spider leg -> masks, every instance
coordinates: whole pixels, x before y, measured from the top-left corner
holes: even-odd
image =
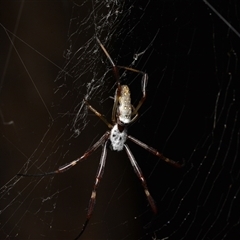
[[[79,162],[85,159],[95,151],[100,146],[109,138],[110,133],[107,131],[95,144],[80,157],[75,160],[65,164],[59,167],[57,170],[50,172],[38,174],[32,174],[18,173],[17,176],[30,177],[39,177],[43,176],[52,175],[64,172],[68,170],[74,166]]]
[[[156,214],[157,212],[157,208],[153,199],[148,189],[146,181],[142,173],[141,169],[135,159],[127,144],[124,144],[125,149],[127,153],[129,159],[131,163],[136,174],[141,181],[148,201],[151,207],[153,212]]]
[[[103,45],[100,41],[98,37],[96,37],[96,39],[98,43],[107,57],[113,67],[115,67],[116,66],[109,54]]]
[[[137,120],[138,116],[138,112],[137,112],[134,114],[131,115],[136,115],[131,119],[132,120],[128,123],[131,124]],[[135,112],[135,108],[132,104],[131,106],[134,113]]]
[[[96,38],[96,39],[101,48],[107,57],[112,66],[114,75],[117,83],[117,87],[114,99],[114,102],[112,110],[112,121],[114,125],[117,122],[116,115],[119,99],[119,98],[121,94],[121,85],[119,79],[119,75],[118,68],[115,64],[107,51],[103,45],[97,37]]]
[[[82,229],[80,233],[75,239],[76,240],[82,235],[86,228],[93,212],[96,201],[96,192],[97,188],[99,185],[101,179],[103,175],[105,166],[107,154],[107,142],[105,139],[105,142],[102,148],[102,152],[100,160],[98,169],[96,174],[96,178],[89,203],[87,214],[87,217],[85,222],[83,225]]]
[[[137,139],[129,135],[128,134],[128,139],[129,139],[136,144],[148,151],[162,160],[171,165],[177,168],[179,168],[183,167],[184,163],[182,164],[176,162],[166,157],[161,153],[159,152],[155,149],[151,147]]]
[[[88,108],[97,116],[111,129],[113,127],[112,124],[109,123],[104,116],[100,113],[88,103],[88,101],[84,99],[84,101]]]

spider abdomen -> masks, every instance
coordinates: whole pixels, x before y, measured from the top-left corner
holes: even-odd
[[[122,85],[121,88],[121,93],[119,97],[119,108],[118,106],[119,114],[119,120],[125,124],[127,124],[131,121],[132,111],[131,103],[130,90],[128,86],[126,85]]]
[[[127,138],[127,132],[125,128],[122,132],[119,131],[117,123],[111,130],[109,140],[110,138],[112,149],[112,150],[116,151],[120,151],[123,150],[124,144],[126,142]]]

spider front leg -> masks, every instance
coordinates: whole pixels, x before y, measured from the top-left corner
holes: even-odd
[[[82,229],[80,233],[75,239],[76,240],[82,235],[85,230],[92,215],[94,208],[94,207],[96,203],[96,191],[99,185],[101,179],[103,175],[106,161],[107,153],[107,139],[103,145],[102,152],[100,160],[99,165],[97,172],[94,186],[92,192],[91,197],[89,201],[89,203],[86,220],[84,224],[83,225]]]
[[[79,162],[85,159],[89,156],[96,150],[97,150],[99,146],[101,146],[104,142],[105,141],[109,138],[110,133],[107,131],[96,143],[80,157],[75,160],[65,164],[61,166],[56,170],[55,171],[38,174],[32,174],[18,173],[17,176],[28,177],[42,177],[46,176],[51,175],[62,173],[68,170],[73,167]]]
[[[129,139],[135,143],[136,144],[140,146],[151,153],[167,163],[177,168],[180,168],[184,166],[184,161],[183,164],[181,164],[170,159],[166,157],[161,153],[159,152],[155,149],[151,147],[137,139],[129,135],[128,134],[128,139]]]
[[[127,144],[124,144],[125,149],[127,153],[129,159],[131,163],[136,174],[142,183],[142,185],[144,189],[145,194],[149,203],[151,207],[153,212],[156,214],[157,212],[157,208],[153,199],[148,189],[146,181],[142,173],[141,169],[135,159]]]

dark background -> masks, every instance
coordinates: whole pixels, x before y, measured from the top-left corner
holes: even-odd
[[[156,148],[167,156],[179,162],[184,158],[187,164],[181,169],[176,169],[162,162],[155,157],[131,143],[129,145],[145,176],[151,193],[158,207],[158,214],[153,216],[141,186],[133,171],[125,153],[108,152],[105,174],[97,193],[97,203],[92,217],[82,239],[179,239],[239,239],[239,144],[239,37],[202,1],[129,1],[119,4],[122,10],[118,20],[112,20],[115,25],[94,31],[93,23],[89,26],[82,20],[102,11],[104,18],[108,12],[105,3],[93,5],[89,2],[53,1],[1,1],[0,14],[1,58],[0,108],[1,118],[1,226],[0,239],[73,239],[80,231],[86,215],[86,210],[101,152],[97,151],[88,159],[67,172],[54,177],[38,178],[17,178],[16,173],[27,170],[28,174],[54,170],[63,164],[77,158],[106,131],[106,126],[90,113],[87,126],[76,138],[73,122],[77,113],[78,105],[87,92],[87,85],[92,79],[94,74],[102,76],[110,66],[105,56],[93,40],[96,33],[112,57],[120,65],[129,66],[133,61],[133,55],[145,50],[133,67],[149,73],[147,92],[148,97],[140,111],[140,118],[129,130],[129,134]],[[104,78],[107,84],[99,83],[97,91],[90,95],[90,103],[110,120],[112,101],[109,97],[114,95],[114,80],[110,71]],[[239,27],[239,3],[235,1],[222,2],[210,2],[238,31]],[[123,77],[122,81],[130,86],[134,105],[141,96],[140,77],[130,73]],[[66,59],[66,50],[71,48],[73,52],[80,48],[90,38],[95,48],[88,47],[80,56],[84,58],[79,62],[79,58]],[[3,28],[15,33],[14,48],[8,37],[14,37]],[[69,76],[61,74],[62,68],[70,72]],[[81,29],[73,36],[74,29]],[[77,19],[79,26],[72,24]]]

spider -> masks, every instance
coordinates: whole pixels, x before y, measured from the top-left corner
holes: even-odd
[[[105,117],[89,104],[89,103],[85,98],[84,101],[88,108],[106,124],[110,130],[106,131],[100,139],[93,145],[80,157],[64,165],[60,166],[57,170],[50,172],[39,174],[29,174],[19,173],[18,176],[28,177],[43,176],[51,175],[65,172],[80,162],[88,157],[102,145],[102,151],[98,169],[96,175],[95,181],[89,202],[86,219],[81,231],[75,239],[76,240],[82,235],[85,230],[92,215],[96,201],[96,192],[104,172],[107,154],[107,146],[110,145],[110,149],[114,151],[120,151],[125,150],[132,166],[137,176],[141,181],[145,194],[153,212],[156,214],[157,208],[155,203],[148,189],[146,181],[139,166],[126,142],[128,139],[151,153],[172,166],[179,168],[183,166],[183,164],[178,163],[166,157],[161,153],[132,136],[128,135],[127,131],[128,125],[134,122],[138,117],[138,111],[146,99],[146,89],[148,78],[147,73],[128,67],[115,65],[115,64],[105,48],[98,38],[96,38],[99,45],[105,54],[112,66],[113,72],[116,80],[117,86],[114,97],[114,101],[112,111],[112,118],[111,116],[112,123],[109,123]],[[131,104],[130,91],[129,87],[126,85],[121,85],[119,77],[118,69],[134,72],[142,75],[141,85],[142,97],[136,107]]]

